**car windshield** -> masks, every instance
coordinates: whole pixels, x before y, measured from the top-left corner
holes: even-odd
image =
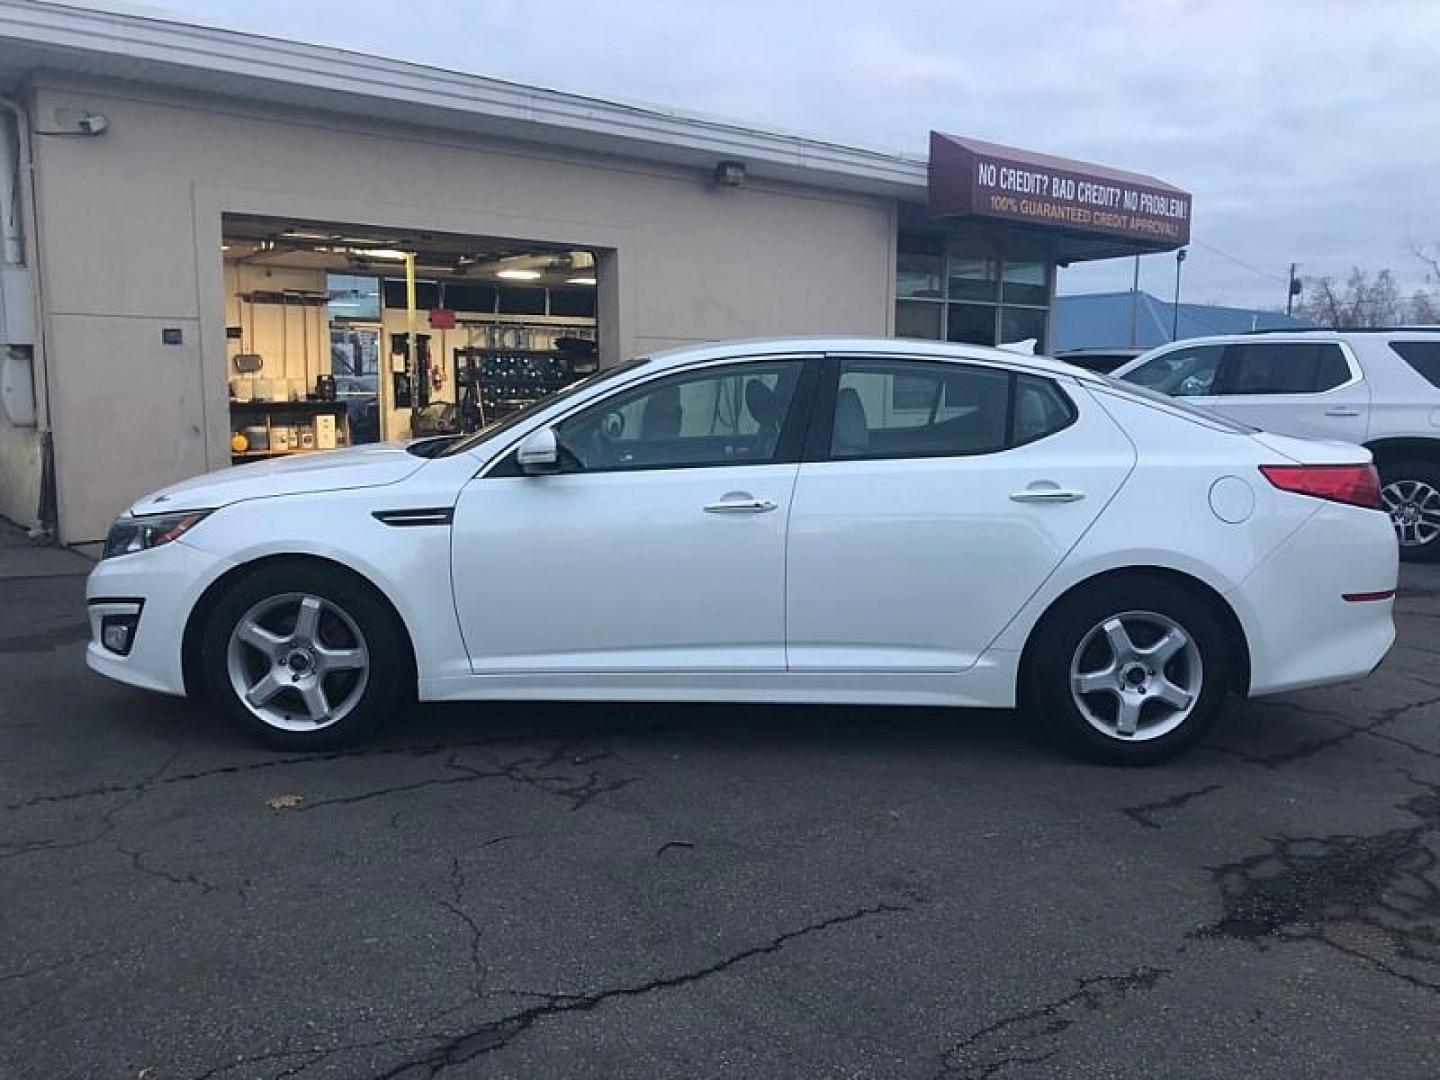
[[[1121,393],[1163,406],[1219,429],[1238,434],[1252,434],[1260,430],[1249,425],[1238,422],[1213,410],[1195,405],[1180,398],[1170,396],[1134,382],[1104,374],[1096,374],[1107,386]]]
[[[648,362],[648,358],[638,358],[578,380],[555,393],[507,415],[469,435],[455,440],[431,456],[446,457],[464,452],[522,423],[539,412],[582,391],[634,370]]]

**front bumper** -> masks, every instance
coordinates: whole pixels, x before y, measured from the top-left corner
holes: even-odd
[[[99,562],[87,580],[86,595],[91,634],[85,660],[92,670],[121,682],[149,690],[176,695],[185,695],[182,650],[185,627],[190,613],[204,588],[228,567],[224,561],[177,540],[156,548]],[[123,655],[104,645],[102,631],[106,616],[136,618],[128,653]]]

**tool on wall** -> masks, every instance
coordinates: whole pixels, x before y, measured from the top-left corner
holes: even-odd
[[[236,300],[242,306],[240,311],[242,335],[241,351],[234,356],[232,363],[237,373],[252,374],[259,371],[263,366],[263,357],[255,350],[254,335],[254,305],[242,294]],[[245,329],[245,316],[248,310],[249,316],[249,329],[247,335]]]

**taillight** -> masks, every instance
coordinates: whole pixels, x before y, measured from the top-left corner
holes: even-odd
[[[1364,508],[1380,510],[1384,509],[1379,478],[1375,467],[1370,464],[1351,464],[1347,465],[1261,465],[1260,470],[1274,487],[1285,491]]]

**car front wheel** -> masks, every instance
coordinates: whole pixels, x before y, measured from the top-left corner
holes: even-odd
[[[1161,578],[1135,576],[1100,583],[1064,599],[1040,626],[1030,669],[1032,696],[1049,728],[1068,749],[1095,760],[1118,764],[1149,764],[1174,756],[1199,741],[1222,708],[1234,680],[1234,666],[1223,627],[1208,605],[1182,586]]]
[[[206,625],[202,658],[207,690],[241,725],[275,748],[289,750],[329,749],[352,742],[371,731],[399,706],[408,681],[408,649],[397,617],[382,598],[341,571],[313,564],[280,564],[262,568],[238,581],[216,604]]]

